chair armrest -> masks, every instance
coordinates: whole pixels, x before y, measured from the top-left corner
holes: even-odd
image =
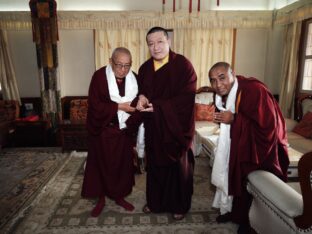
[[[298,122],[292,119],[286,118],[285,117],[286,128],[287,132],[289,132],[293,130],[294,128],[298,123]]]
[[[254,196],[260,196],[264,198],[271,204],[287,216],[293,218],[303,213],[303,203],[302,196],[288,185],[273,174],[269,172],[261,170],[258,170],[253,172],[248,175],[248,185],[247,190]]]
[[[218,131],[219,127],[219,125],[215,123],[206,121],[196,121],[195,124],[195,130],[199,136],[200,135],[202,137],[209,136],[214,134]]]

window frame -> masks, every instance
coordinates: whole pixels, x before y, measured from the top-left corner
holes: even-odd
[[[312,25],[312,18],[308,18],[310,19],[305,20],[302,26],[302,35],[301,42],[302,42],[299,55],[301,57],[299,57],[298,76],[298,89],[297,89],[299,94],[312,94],[312,90],[307,90],[303,89],[302,84],[303,86],[303,78],[304,74],[305,62],[307,59],[312,59],[312,55],[306,55],[307,42],[308,36],[309,25]]]

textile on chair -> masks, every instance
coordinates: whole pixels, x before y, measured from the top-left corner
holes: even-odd
[[[36,45],[37,61],[39,76],[43,109],[43,118],[48,119],[54,128],[61,115],[61,108],[59,80],[57,71],[58,65],[57,47],[58,35],[56,4],[55,0],[30,0],[29,4],[31,11],[32,24],[33,40]]]

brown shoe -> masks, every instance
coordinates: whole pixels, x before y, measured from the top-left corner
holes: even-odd
[[[216,219],[217,223],[226,223],[231,221],[232,219],[232,213],[228,212],[230,213],[226,213],[222,215],[219,215]]]
[[[185,218],[185,214],[173,214],[172,216],[174,220],[179,221]]]
[[[147,205],[146,203],[143,207],[142,211],[146,214],[152,213],[151,212],[151,211]]]

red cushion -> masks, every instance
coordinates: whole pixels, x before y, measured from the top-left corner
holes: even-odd
[[[307,112],[304,116],[302,120],[297,124],[293,130],[293,132],[294,132],[304,137],[308,138],[312,138],[312,112]]]
[[[88,101],[87,99],[75,99],[77,100],[72,100],[70,103],[70,119],[71,121],[80,120],[86,120],[87,117]]]
[[[215,111],[215,106],[212,104],[206,105],[208,104],[203,104],[195,103],[195,121],[211,121],[213,120],[213,116]]]

